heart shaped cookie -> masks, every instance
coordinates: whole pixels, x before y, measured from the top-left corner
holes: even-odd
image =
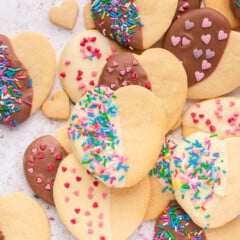
[[[162,0],[161,2],[153,0],[149,1],[147,5],[145,0],[124,1],[122,0],[116,4],[112,1],[96,0],[92,0],[91,10],[96,28],[104,35],[117,42],[122,46],[132,49],[137,49],[141,50],[149,48],[151,46],[162,37],[165,32],[166,32],[172,21],[177,8],[178,2],[177,0]],[[161,20],[161,24],[155,24],[159,21],[159,17]]]
[[[170,164],[172,156],[176,147],[177,147],[177,142],[170,136],[166,136],[163,143],[157,162],[156,166],[150,171],[150,177],[151,191],[149,205],[144,218],[146,220],[151,220],[156,218],[168,205],[170,200],[175,199],[173,194],[174,190],[172,184],[170,168]]]
[[[204,2],[206,7],[211,8],[223,14],[228,20],[231,26],[231,28],[235,29],[239,27],[239,23],[237,15],[237,11],[239,11],[239,7],[237,5],[238,0],[220,0],[216,1],[212,0],[205,0]]]
[[[229,222],[238,216],[240,212],[240,206],[236,203],[240,197],[240,186],[238,183],[240,164],[238,160],[240,140],[240,138],[229,138],[225,140],[221,140],[205,133],[198,132],[198,133],[193,134],[179,143],[173,155],[173,160],[170,166],[172,173],[173,188],[175,189],[175,195],[176,199],[183,208],[189,215],[194,222],[205,229],[219,227]]]
[[[78,2],[75,0],[63,0],[63,3],[59,6],[55,6],[50,9],[49,13],[49,17],[52,23],[53,22],[55,24],[68,29],[73,29],[76,23],[77,18],[79,10]]]
[[[77,102],[82,95],[89,89],[91,89],[97,86],[99,77],[105,64],[107,60],[120,51],[120,48],[113,42],[112,42],[103,36],[96,30],[87,30],[89,31],[84,31],[76,35],[68,42],[63,51],[60,58],[58,65],[58,71],[61,82],[64,89],[68,94],[73,102]]]
[[[229,23],[225,17],[212,9],[204,8],[202,9],[194,10],[187,13],[173,23],[165,38],[163,46],[170,51],[182,61],[188,76],[188,98],[195,99],[201,99],[217,97],[230,92],[240,85],[238,67],[237,67],[240,57],[238,51],[240,36],[238,32],[231,31]],[[228,78],[225,77],[227,74]]]
[[[45,115],[49,118],[51,118],[59,120],[66,120],[69,118],[70,114],[70,103],[68,95],[63,91],[58,91],[56,92],[55,92],[52,98],[52,100],[46,101],[42,106],[42,110]]]
[[[183,135],[186,137],[195,132],[199,131],[206,132],[212,134],[214,133],[218,135],[219,138],[225,138],[233,136],[238,138],[240,135],[240,100],[238,97],[221,97],[223,98],[212,99],[193,104],[194,105],[190,106],[184,114],[182,123]]]
[[[129,187],[134,185],[144,178],[154,165],[158,156],[162,141],[166,132],[165,115],[163,108],[160,101],[153,93],[146,89],[138,86],[129,86],[121,88],[114,92],[109,87],[100,87],[87,92],[79,101],[75,106],[71,115],[68,133],[70,138],[73,151],[78,160],[98,179],[109,186],[120,187]],[[138,101],[143,98],[146,101]]]
[[[68,155],[68,154],[65,150],[60,144],[57,139],[49,135],[44,136],[40,137],[31,143],[27,148],[24,155],[24,170],[25,176],[34,193],[38,195],[42,199],[53,206],[54,204],[52,193],[52,190],[56,173],[59,165],[62,159]]]
[[[107,86],[114,90],[129,85],[139,85],[151,90],[156,96],[160,98],[163,103],[163,106],[165,110],[167,119],[167,130],[171,129],[178,121],[185,103],[187,94],[187,79],[186,74],[180,62],[169,52],[163,49],[157,48],[144,51],[141,55],[129,53],[121,53],[114,56],[108,61],[104,67],[101,75],[99,79],[99,86]]]
[[[18,192],[0,196],[0,238],[4,240],[5,239],[17,240],[21,239],[28,240],[32,240],[34,235],[34,239],[39,240],[50,240],[50,227],[48,218],[46,214],[42,208],[33,198],[26,195],[23,193]]]
[[[10,127],[14,127],[25,120],[38,109],[49,93],[55,79],[56,62],[53,48],[48,39],[40,34],[32,32],[26,32],[20,34],[14,38],[10,39],[3,35],[0,35],[0,63],[1,67],[0,80],[1,85],[0,94],[0,122],[9,125]]]
[[[127,239],[132,232],[136,229],[141,222],[148,205],[150,190],[150,185],[147,177],[134,187],[126,189],[112,189],[108,188],[103,184],[92,177],[74,156],[75,155],[71,154],[63,160],[58,170],[54,186],[54,200],[56,205],[56,209],[60,218],[69,231],[78,239],[92,239],[96,240],[111,239],[118,240],[123,239]],[[122,232],[118,230],[122,228]]]

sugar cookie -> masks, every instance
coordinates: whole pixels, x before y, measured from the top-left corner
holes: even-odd
[[[238,28],[239,26],[239,24],[235,16],[234,17],[234,13],[231,8],[231,2],[234,2],[234,0],[217,0],[219,1],[211,0],[204,0],[205,5],[206,7],[214,9],[219,12],[223,14],[228,20],[231,26],[231,28]]]
[[[206,240],[207,239],[203,229],[196,225],[187,214],[176,201],[171,201],[169,204],[160,216],[159,216],[155,225],[155,231],[153,240],[172,239],[179,239],[183,240],[192,239]]]
[[[217,97],[230,92],[240,85],[237,63],[240,61],[240,57],[238,51],[240,36],[238,32],[231,31],[230,26],[226,18],[219,13],[211,9],[205,8],[191,11],[174,22],[168,32],[164,41],[164,48],[170,51],[178,57],[182,62],[186,70],[188,77],[188,97],[194,99],[201,99]]]
[[[65,150],[54,137],[49,135],[45,135],[37,139],[30,144],[26,150],[24,156],[24,170],[25,176],[34,193],[38,195],[42,199],[53,206],[54,204],[52,193],[52,190],[56,173],[59,165],[62,159],[68,155]]]
[[[104,37],[96,30],[87,30],[89,31],[84,31],[76,35],[68,42],[63,51],[60,57],[58,65],[58,71],[62,86],[67,93],[70,97],[73,102],[77,102],[82,95],[89,89],[91,89],[97,86],[98,80],[102,70],[107,60],[120,51],[120,48],[113,42]]]
[[[46,214],[39,204],[32,198],[24,194],[25,193],[12,193],[5,195],[0,196],[0,229],[1,227],[0,236],[0,240],[6,240],[10,239],[13,240],[32,240],[34,235],[34,240],[50,240],[50,228],[48,218]],[[2,239],[1,236],[5,236]]]
[[[149,48],[164,35],[172,21],[178,4],[178,0],[160,0],[162,1],[151,0],[146,4],[145,0],[137,0],[133,1],[121,0],[116,4],[112,1],[92,0],[91,10],[96,28],[104,35],[117,42],[124,47],[141,50]],[[161,17],[161,24],[156,24],[159,20]]]
[[[91,16],[91,4],[90,2],[88,3],[84,6],[84,15],[85,25],[86,29],[90,30],[91,29],[95,29],[95,25],[93,20]]]
[[[47,38],[37,33],[31,32],[20,33],[16,38],[10,39],[4,35],[0,35],[0,64],[2,70],[0,74],[0,85],[2,86],[0,90],[0,123],[6,124],[11,127],[15,127],[20,123],[24,121],[39,108],[42,103],[49,93],[55,79],[56,64],[55,53],[52,46]]]
[[[150,171],[150,176],[151,192],[150,197],[149,206],[146,212],[144,219],[147,220],[155,219],[167,206],[170,200],[175,199],[173,194],[174,190],[172,184],[170,168],[170,163],[172,155],[177,145],[176,139],[175,141],[171,136],[166,136],[163,143],[158,159],[156,166]]]
[[[166,133],[165,114],[160,101],[153,93],[146,89],[138,86],[127,86],[114,92],[110,88],[104,87],[100,87],[88,92],[74,107],[70,120],[70,126],[68,131],[72,146],[73,151],[77,158],[95,177],[109,186],[122,187],[129,187],[134,185],[140,181],[150,170],[156,162],[164,135]],[[143,98],[145,101],[138,101]]]
[[[221,97],[223,98],[212,99],[196,103],[189,107],[183,116],[182,127],[183,131],[183,135],[186,137],[191,134],[197,131],[201,131],[206,132],[211,134],[216,133],[219,138],[224,138],[233,136],[240,137],[240,98],[236,97]]]
[[[157,48],[144,51],[141,55],[124,52],[126,53],[121,53],[114,56],[108,61],[104,67],[101,75],[99,79],[99,85],[107,86],[114,90],[129,85],[139,85],[153,91],[157,97],[161,98],[166,114],[168,120],[167,123],[168,130],[172,128],[178,121],[185,103],[187,94],[187,79],[185,71],[178,59],[169,52],[163,49]]]
[[[51,118],[59,120],[66,120],[69,118],[70,114],[70,103],[68,95],[63,91],[58,91],[56,92],[55,92],[51,100],[46,101],[42,106],[42,110],[44,114],[45,115],[49,118]]]
[[[100,240],[112,239],[117,240],[127,239],[130,234],[134,231],[141,222],[148,205],[150,190],[150,186],[148,178],[144,178],[141,182],[132,188],[122,189],[110,189],[100,182],[96,181],[86,170],[74,156],[75,155],[71,154],[63,160],[58,170],[54,186],[54,200],[56,204],[56,209],[60,218],[67,228],[77,239]]]
[[[78,2],[75,0],[63,0],[62,4],[59,6],[55,6],[50,9],[49,14],[49,18],[51,22],[62,27],[69,29],[73,29],[76,23],[77,18],[79,10]]]
[[[240,153],[239,150],[240,138],[229,138],[225,140],[221,140],[216,137],[204,133],[198,132],[181,141],[174,152],[173,159],[170,165],[170,168],[172,172],[172,177],[174,192],[176,199],[182,207],[196,224],[206,229],[211,228],[219,227],[229,222],[239,215],[240,211],[240,206],[233,203],[237,202],[240,197],[240,187],[238,183],[239,173],[239,166],[240,164],[237,157]]]

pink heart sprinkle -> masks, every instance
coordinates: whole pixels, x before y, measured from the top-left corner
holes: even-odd
[[[65,197],[65,203],[67,203],[71,200],[70,199],[69,197]]]
[[[132,68],[131,67],[127,67],[126,70],[127,74],[128,73],[130,72]]]
[[[97,75],[97,71],[92,71],[92,77],[96,77]]]
[[[200,49],[195,48],[193,51],[194,58],[197,59],[201,57],[203,53],[204,52]]]
[[[235,106],[235,102],[234,101],[230,101],[229,104],[230,108],[231,107]]]
[[[110,86],[112,89],[116,87],[116,84],[112,83]]]
[[[134,66],[138,65],[138,61],[134,59],[133,58],[132,63]]]
[[[210,28],[212,26],[212,22],[207,18],[204,18],[202,22],[202,28]]]
[[[123,86],[127,86],[127,82],[128,81],[124,80],[121,85]]]
[[[35,162],[34,158],[32,157],[31,156],[28,160],[28,162],[34,164]]]
[[[91,200],[93,199],[94,195],[92,194],[88,194],[88,199]]]
[[[181,39],[180,37],[172,36],[171,38],[171,42],[174,47],[178,45],[180,43]]]
[[[38,155],[38,159],[42,159],[46,156],[42,153],[39,153]]]
[[[186,37],[183,37],[182,40],[182,45],[185,46],[189,45],[191,42],[191,40]]]
[[[85,211],[85,216],[90,216],[92,214],[88,211]]]
[[[187,31],[192,29],[195,25],[194,22],[190,21],[191,20],[186,20],[185,23],[185,28]]]
[[[120,73],[120,75],[124,76],[126,73],[126,71],[125,70],[121,70]]]
[[[108,66],[108,71],[109,73],[113,72],[113,68],[109,67]]]
[[[89,193],[93,193],[94,192],[94,188],[93,187],[89,187],[88,190]]]
[[[94,233],[93,229],[88,229],[88,234],[90,235]]]
[[[102,222],[98,222],[98,227],[101,228],[103,227],[104,223]]]
[[[102,193],[102,198],[105,199],[109,196],[108,195],[107,193]]]
[[[93,223],[92,221],[88,221],[87,224],[88,227],[90,227],[94,224]]]
[[[212,64],[206,60],[203,60],[202,63],[202,70],[206,70],[211,68],[212,66]]]
[[[112,67],[117,67],[119,65],[118,62],[114,61],[112,63]]]
[[[45,150],[47,146],[45,144],[41,144],[43,145],[40,145],[40,148],[43,152]]]
[[[45,186],[45,190],[51,190],[51,186],[52,185],[48,184]]]
[[[202,42],[207,45],[208,45],[211,40],[211,35],[209,34],[204,35],[204,33],[201,37]]]
[[[36,153],[37,152],[37,148],[33,148],[32,151],[32,153]]]
[[[29,168],[26,170],[30,173],[33,173],[33,168]]]
[[[103,213],[100,213],[98,216],[99,219],[103,219],[103,215],[104,217]]]
[[[206,75],[202,72],[196,71],[195,73],[195,77],[197,81],[201,81],[204,77]]]
[[[206,52],[206,59],[210,59],[214,57],[215,57],[215,51],[210,50],[212,49],[207,49]]]
[[[71,171],[74,175],[76,172],[76,168],[72,168]]]
[[[220,41],[224,40],[228,38],[228,34],[226,33],[222,30],[220,30],[218,34],[218,40]]]
[[[75,191],[73,192],[74,196],[78,197],[79,196],[79,192],[77,191]]]
[[[55,148],[53,147],[49,147],[49,151],[50,153],[54,153],[55,152]]]
[[[42,180],[39,176],[36,180],[36,181],[38,184],[42,183]]]

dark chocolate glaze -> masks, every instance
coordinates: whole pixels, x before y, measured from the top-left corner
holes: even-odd
[[[69,154],[65,150],[60,144],[54,137],[49,135],[45,135],[37,139],[30,144],[26,150],[24,156],[24,171],[26,178],[34,193],[38,195],[42,199],[48,203],[54,206],[53,193],[53,186],[57,170],[62,159],[63,159]]]
[[[203,229],[196,225],[190,218],[187,214],[176,201],[170,201],[169,205],[168,206],[158,218],[155,225],[155,233],[154,240],[164,240],[173,239],[172,236],[174,236],[174,239],[178,240],[187,240],[191,239],[206,240],[206,237],[204,232]]]
[[[33,91],[32,86],[29,85],[30,76],[26,68],[17,57],[14,52],[9,39],[5,36],[0,34],[0,44],[1,44],[8,47],[4,50],[4,57],[0,57],[0,62],[1,62],[5,59],[7,59],[9,63],[8,67],[15,69],[21,68],[21,75],[25,77],[18,81],[21,85],[21,88],[19,89],[22,93],[21,99],[20,103],[15,101],[15,106],[21,110],[11,113],[10,112],[9,118],[0,120],[0,123],[6,124],[10,126],[10,127],[14,127],[19,123],[23,122],[24,121],[28,118],[31,113],[31,105],[33,97]],[[5,116],[4,113],[6,114],[6,110],[0,110],[0,114],[1,114]],[[0,108],[4,107],[4,105],[1,105],[2,97],[1,95],[0,98]],[[26,101],[31,104],[28,104],[24,101]]]
[[[148,79],[148,77],[142,66],[139,63],[134,57],[131,53],[121,53],[111,58],[106,64],[99,79],[99,86],[107,86],[111,88],[113,90],[117,90],[118,88],[130,85],[138,85],[151,89],[151,85]]]
[[[190,87],[199,82],[204,80],[212,74],[220,61],[227,45],[229,37],[231,31],[229,22],[223,15],[209,8],[193,10],[185,14],[173,23],[164,40],[163,47],[171,52],[182,62],[188,77],[188,86]]]

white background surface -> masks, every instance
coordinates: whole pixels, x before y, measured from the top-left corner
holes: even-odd
[[[18,128],[11,130],[4,125],[0,125],[0,195],[17,191],[22,191],[31,196],[34,196],[25,179],[23,171],[23,158],[24,152],[28,145],[35,139],[46,134],[54,134],[58,128],[65,123],[62,122],[50,120],[45,117],[39,109],[38,111],[25,122],[21,124]],[[62,0],[0,0],[0,33],[5,34],[10,37],[13,37],[19,33],[25,31],[36,31],[46,35],[52,43],[56,51],[57,60],[64,46],[71,37],[76,33],[84,29],[83,7],[88,0],[78,0],[80,9],[76,27],[71,31],[55,26],[49,21],[48,12],[52,6],[60,4]],[[61,223],[56,213],[55,208],[46,204],[42,200],[37,200],[46,210],[48,217],[55,219],[50,221],[51,225],[51,240],[73,240],[75,239]],[[151,239],[153,223],[144,223],[132,236],[129,240],[146,240]],[[62,88],[57,77],[55,83],[52,93]]]

